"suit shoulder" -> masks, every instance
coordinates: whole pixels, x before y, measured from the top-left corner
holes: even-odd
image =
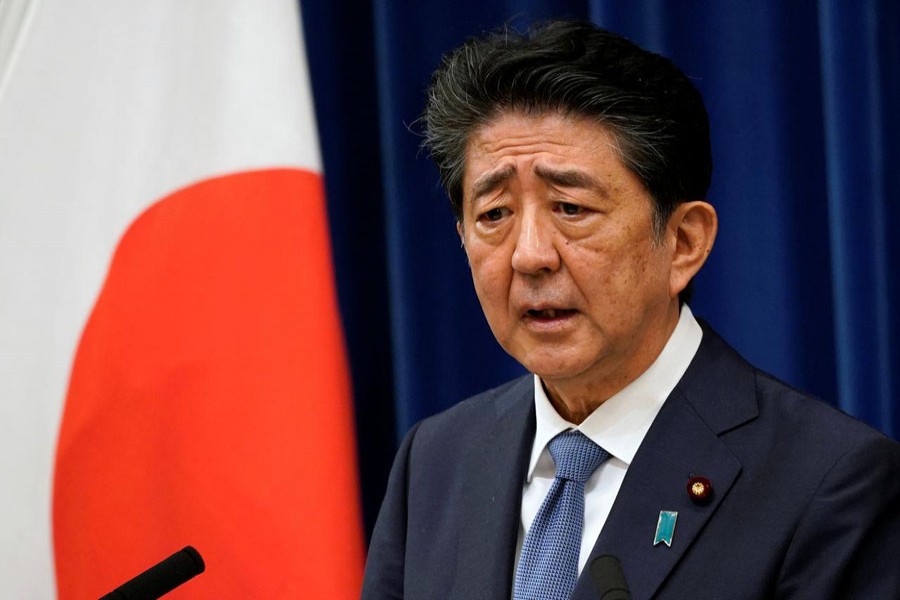
[[[461,401],[439,413],[422,420],[420,430],[431,430],[470,424],[474,421],[479,421],[491,415],[520,407],[533,399],[533,380],[531,375],[526,375],[493,388],[479,393]]]
[[[788,443],[808,444],[831,456],[868,439],[890,441],[884,434],[818,398],[795,388],[751,364],[717,334],[708,324],[701,322],[704,332],[703,341],[697,355],[679,385],[710,427],[721,435],[735,428],[742,430],[741,425],[752,423],[750,430],[764,436],[760,428]]]
[[[795,388],[766,372],[755,368],[755,377],[757,385],[757,398],[761,415],[769,415],[782,421],[785,427],[789,427],[798,432],[802,429],[808,438],[842,448],[848,448],[863,441],[881,439],[900,450],[900,445],[869,425],[818,398]]]
[[[531,374],[469,397],[441,412],[420,421],[411,432],[415,439],[411,441],[414,454],[438,452],[442,453],[451,452],[494,434],[498,426],[520,428],[527,426],[529,417],[533,412],[533,380]]]

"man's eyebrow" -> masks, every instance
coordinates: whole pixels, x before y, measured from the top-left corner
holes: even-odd
[[[510,178],[515,174],[516,170],[514,166],[510,165],[509,166],[484,174],[475,181],[472,186],[472,202],[493,190],[499,185]]]
[[[603,194],[607,192],[606,188],[600,181],[583,171],[575,169],[557,169],[549,168],[545,166],[537,165],[534,169],[535,173],[543,179],[551,183],[562,187],[588,189]]]

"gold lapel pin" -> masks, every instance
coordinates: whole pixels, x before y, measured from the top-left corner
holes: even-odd
[[[700,476],[695,476],[690,478],[687,485],[687,492],[692,501],[698,504],[704,504],[710,500],[711,500],[713,490],[711,482],[707,478]]]

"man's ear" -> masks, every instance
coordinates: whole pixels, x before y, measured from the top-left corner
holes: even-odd
[[[461,220],[456,220],[456,229],[461,243],[461,247],[465,248],[463,224]]]
[[[704,201],[693,201],[680,204],[673,213],[668,223],[669,239],[674,241],[670,279],[670,294],[674,298],[683,290],[702,267],[711,251],[716,237],[718,225],[716,212],[712,205]]]

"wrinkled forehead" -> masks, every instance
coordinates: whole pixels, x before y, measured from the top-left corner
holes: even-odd
[[[614,126],[601,116],[591,114],[561,107],[539,108],[535,107],[497,107],[468,131],[465,137],[464,155],[468,156],[473,144],[477,142],[485,131],[494,127],[503,122],[520,124],[520,128],[529,128],[539,121],[551,119],[556,123],[568,123],[581,127],[590,128],[602,133],[604,146],[611,145],[621,156],[622,152],[621,137]]]
[[[486,177],[490,180],[493,171],[497,171],[496,177],[509,168],[503,161],[511,156],[543,153],[555,160],[558,167],[567,161],[580,162],[593,155],[613,153],[617,163],[625,168],[618,137],[610,127],[599,118],[575,112],[550,109],[541,111],[517,109],[505,109],[497,111],[470,131],[466,139],[461,181],[464,195],[471,190],[473,184]]]

